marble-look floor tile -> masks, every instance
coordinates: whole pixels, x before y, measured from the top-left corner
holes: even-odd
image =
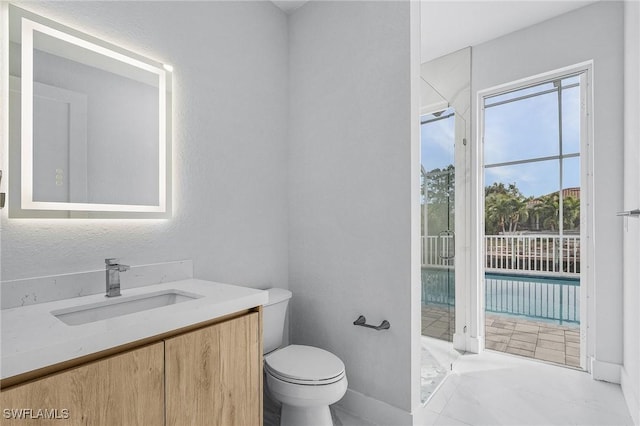
[[[433,398],[435,411],[430,405],[425,407],[433,413],[429,418],[431,422],[427,426],[444,424],[465,425],[520,425],[524,426],[605,425],[632,426],[632,422],[619,385],[595,381],[586,372],[492,352],[485,352],[479,355],[463,355],[454,362],[453,372],[448,376],[456,381],[446,395],[439,396],[437,391]],[[433,414],[439,414],[434,421]]]
[[[459,354],[452,350],[450,343],[423,337],[423,342],[437,361],[453,368],[439,386],[423,410],[421,426],[473,426],[477,425],[506,426],[516,425],[529,426],[557,426],[574,425],[597,426],[602,425],[629,426],[633,425],[619,385],[592,380],[588,373],[532,360],[489,351],[481,354]],[[345,411],[338,405],[333,405],[331,409],[334,426],[381,426],[372,421],[363,419]],[[268,408],[267,396],[265,396],[265,426],[278,426],[272,420],[275,415],[279,423],[279,407]]]
[[[458,420],[441,414],[436,420],[436,421],[433,426],[470,426],[470,424]]]
[[[361,418],[357,417],[346,411],[337,405],[330,406],[334,426],[378,426],[377,424]]]

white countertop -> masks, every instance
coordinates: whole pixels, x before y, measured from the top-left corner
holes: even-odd
[[[187,279],[167,283],[122,290],[122,297],[132,296],[165,290],[174,289],[203,296],[193,300],[80,325],[67,325],[50,312],[76,306],[106,301],[104,293],[2,310],[1,314],[0,363],[1,379],[6,378],[161,334],[268,303],[268,292],[261,290],[195,279]]]

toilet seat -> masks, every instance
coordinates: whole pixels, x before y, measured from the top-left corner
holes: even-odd
[[[345,367],[343,362],[336,356],[330,352],[316,347],[301,345],[290,345],[265,356],[265,370],[274,377],[286,382],[301,385],[314,385],[314,386],[331,384],[341,380],[345,377]]]

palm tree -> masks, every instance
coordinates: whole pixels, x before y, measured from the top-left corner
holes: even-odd
[[[514,183],[510,184],[506,186],[502,183],[495,183],[485,188],[485,221],[486,227],[485,232],[489,234],[517,232],[519,223],[527,220],[529,215],[527,208],[527,201]]]
[[[579,228],[580,222],[580,201],[578,198],[571,196],[566,196],[563,201],[563,224],[565,229],[574,229]]]
[[[485,232],[488,234],[495,234],[504,233],[506,228],[505,224],[506,218],[510,214],[509,202],[509,197],[505,194],[493,192],[486,196],[485,201],[485,213],[486,221],[485,219],[486,228]]]
[[[510,218],[510,232],[517,232],[518,225],[521,221],[525,223],[528,219],[528,215],[529,215],[526,201],[522,199],[517,199],[512,202],[513,209]]]
[[[559,218],[559,193],[553,193],[539,198],[542,202],[541,209],[540,209],[543,220],[543,228],[547,230],[554,231],[558,230]]]

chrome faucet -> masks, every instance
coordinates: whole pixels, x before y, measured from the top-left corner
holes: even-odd
[[[106,270],[106,297],[113,297],[121,295],[120,288],[120,272],[128,271],[131,266],[119,264],[119,259],[115,258],[105,258]]]

